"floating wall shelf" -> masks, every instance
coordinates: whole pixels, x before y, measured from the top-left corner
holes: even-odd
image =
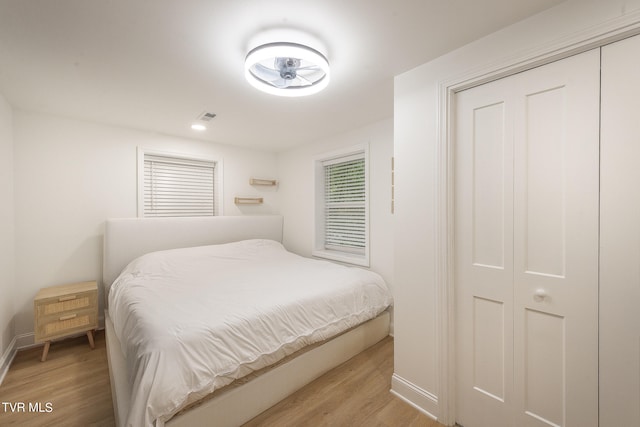
[[[236,205],[241,204],[262,204],[263,202],[263,198],[259,197],[235,197],[234,201]]]
[[[272,186],[276,186],[277,184],[277,180],[267,179],[250,178],[250,185]]]

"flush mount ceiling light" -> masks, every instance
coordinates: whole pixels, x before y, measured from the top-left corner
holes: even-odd
[[[302,44],[287,42],[275,42],[261,45],[251,50],[247,55],[245,61],[245,77],[251,85],[260,90],[274,95],[291,97],[311,95],[320,91],[328,85],[330,74],[329,64],[325,56],[317,50]]]

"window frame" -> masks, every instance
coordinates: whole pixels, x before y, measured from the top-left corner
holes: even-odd
[[[223,163],[222,159],[213,157],[192,154],[158,150],[141,147],[137,147],[137,217],[142,218],[154,218],[154,216],[144,216],[144,171],[145,155],[171,158],[178,160],[193,161],[210,162],[215,163],[214,174],[214,206],[215,214],[212,216],[221,216],[224,214],[223,195],[223,175]],[[180,216],[167,216],[164,218],[175,218]]]
[[[365,143],[348,147],[316,156],[313,160],[314,180],[314,231],[312,256],[365,267],[370,267],[370,215],[369,144]],[[336,249],[326,249],[325,244],[325,179],[324,162],[331,162],[340,163],[341,158],[346,161],[360,154],[364,159],[365,203],[364,201],[365,213],[364,235],[365,241],[364,254],[360,254]]]

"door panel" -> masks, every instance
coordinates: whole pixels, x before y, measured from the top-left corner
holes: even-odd
[[[455,158],[455,244],[457,391],[457,421],[464,426],[597,426],[597,330],[598,260],[599,50],[595,50],[456,94],[457,110]]]
[[[522,160],[520,175],[523,180],[521,184],[524,221],[524,259],[526,271],[536,274],[559,276],[564,276],[565,266],[565,214],[564,209],[566,192],[564,174],[565,166],[565,104],[566,88],[562,86],[535,93],[527,94],[524,99],[524,111],[525,119],[522,146],[518,153]]]
[[[477,297],[473,298],[473,323],[474,327],[473,342],[473,386],[475,390],[503,403],[505,398],[505,363],[504,356],[505,352],[504,337],[505,322],[504,303]]]
[[[473,111],[473,157],[472,161],[473,177],[473,201],[472,210],[473,248],[472,261],[474,265],[504,269],[505,244],[504,239],[504,213],[500,208],[504,203],[505,198],[504,179],[505,170],[504,161],[504,102],[478,108]]]
[[[524,364],[524,404],[523,411],[527,419],[553,426],[556,425],[560,426],[564,425],[564,413],[566,406],[564,390],[566,374],[564,358],[566,345],[566,339],[564,331],[565,321],[564,317],[525,308],[524,341],[524,350],[523,354]]]
[[[600,360],[600,425],[604,427],[611,426],[640,426],[640,192],[637,188],[640,184],[640,94],[640,55],[640,35],[602,47],[602,110],[601,207]]]

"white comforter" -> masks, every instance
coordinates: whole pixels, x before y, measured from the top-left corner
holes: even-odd
[[[380,276],[369,271],[301,257],[286,251],[280,243],[268,240],[249,240],[228,244],[164,251],[147,254],[130,263],[112,285],[109,296],[109,308],[116,332],[125,354],[132,390],[132,400],[127,422],[131,426],[161,425],[184,406],[253,371],[269,365],[305,346],[328,338],[376,316],[392,303],[388,288]]]

